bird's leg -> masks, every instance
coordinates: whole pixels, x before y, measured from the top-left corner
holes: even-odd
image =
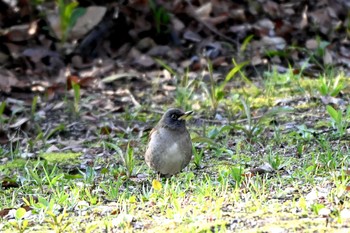
[[[172,175],[168,174],[163,174],[159,172],[157,172],[157,180],[159,180],[159,181],[163,179],[168,179],[172,177]]]

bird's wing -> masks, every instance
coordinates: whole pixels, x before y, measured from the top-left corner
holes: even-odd
[[[148,141],[150,141],[152,134],[156,132],[157,130],[155,127],[153,128],[152,129],[149,134],[148,137]]]

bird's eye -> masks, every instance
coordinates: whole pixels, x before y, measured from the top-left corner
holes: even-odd
[[[171,117],[173,119],[177,119],[177,116],[174,114],[172,114]]]

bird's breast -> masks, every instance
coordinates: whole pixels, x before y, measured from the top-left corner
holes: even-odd
[[[175,134],[170,130],[164,128],[160,128],[156,133],[152,134],[151,142],[154,146],[151,154],[155,155],[157,156],[152,156],[152,161],[159,171],[164,174],[174,174],[178,172],[182,169],[184,162],[188,156],[191,156],[191,150],[188,151],[180,145],[185,144],[186,146],[186,135],[181,135]]]

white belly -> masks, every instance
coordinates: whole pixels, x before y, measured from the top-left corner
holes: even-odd
[[[179,146],[178,143],[174,143],[168,148],[167,148],[162,158],[163,165],[160,172],[166,174],[171,174],[179,172],[181,169],[182,164],[184,159],[184,155],[181,154],[181,151]]]

